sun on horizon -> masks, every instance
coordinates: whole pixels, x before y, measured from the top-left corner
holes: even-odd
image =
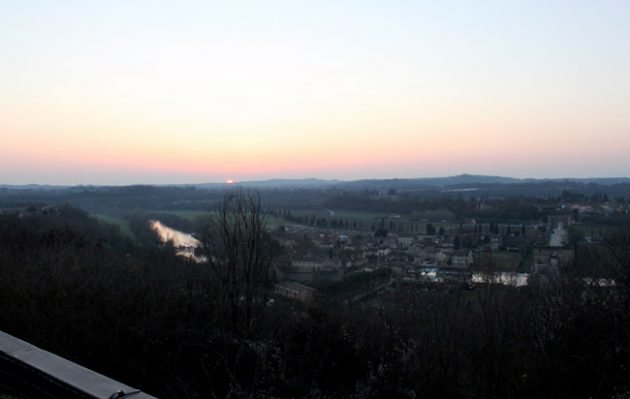
[[[441,176],[468,173],[519,177],[630,176],[627,152],[630,147],[630,40],[630,3],[614,1],[555,3],[536,1],[522,3],[358,2],[264,3],[252,1],[158,3],[143,0],[93,3],[5,2],[0,5],[0,57],[7,62],[0,63],[0,184],[115,184],[225,181],[226,175],[238,181],[311,176],[341,179]]]

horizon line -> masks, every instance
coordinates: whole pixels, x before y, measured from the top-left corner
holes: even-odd
[[[597,177],[593,176],[575,177],[516,177],[500,175],[493,175],[462,173],[461,174],[441,176],[405,177],[370,177],[351,179],[335,178],[305,177],[272,177],[261,179],[247,179],[243,180],[229,179],[221,181],[212,181],[190,182],[179,183],[175,182],[159,183],[151,183],[139,182],[119,184],[115,183],[105,183],[101,184],[91,183],[65,184],[61,183],[0,183],[0,188],[5,187],[26,187],[30,186],[53,187],[118,187],[141,186],[184,186],[217,185],[232,186],[245,184],[266,183],[276,181],[296,182],[305,181],[320,181],[323,183],[349,183],[363,181],[415,180],[447,179],[467,176],[471,177],[488,178],[509,179],[519,181],[526,181],[530,180],[545,181],[588,180],[630,179],[628,176],[613,176]]]

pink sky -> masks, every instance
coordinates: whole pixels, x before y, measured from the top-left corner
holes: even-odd
[[[630,47],[629,6],[619,2],[572,2],[570,17],[562,6],[540,2],[515,5],[489,4],[450,6],[406,3],[320,2],[311,5],[267,4],[239,0],[229,5],[188,3],[169,6],[115,1],[104,5],[62,5],[7,3],[0,5],[0,37],[5,37],[0,48],[0,116],[0,183],[89,184],[179,183],[295,177],[316,177],[341,179],[439,176],[467,173],[531,177],[575,177],[630,176],[627,154],[630,149]]]

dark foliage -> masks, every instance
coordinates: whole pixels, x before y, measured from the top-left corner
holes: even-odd
[[[217,285],[216,272],[206,265],[193,264],[175,255],[172,248],[134,244],[123,239],[114,228],[106,227],[77,209],[63,207],[47,214],[0,215],[0,329],[163,398],[241,397],[456,398],[604,398],[630,390],[630,299],[628,288],[630,262],[627,230],[608,241],[609,258],[614,264],[616,286],[606,287],[586,283],[582,278],[537,279],[524,289],[484,285],[473,291],[447,288],[429,291],[401,285],[388,290],[372,300],[358,304],[351,301],[319,301],[309,306],[277,299],[273,305],[255,302],[245,330],[225,322],[225,298],[229,306],[243,306],[235,301],[229,286]]]

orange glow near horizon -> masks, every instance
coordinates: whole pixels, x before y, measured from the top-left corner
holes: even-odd
[[[0,149],[3,160],[0,164],[46,167],[52,165],[66,173],[76,168],[95,171],[104,170],[120,173],[135,171],[142,176],[160,175],[186,176],[189,182],[218,181],[220,176],[231,175],[227,183],[234,180],[261,179],[272,177],[324,177],[328,178],[391,177],[408,177],[440,174],[440,166],[450,168],[446,174],[488,172],[496,171],[496,165],[506,165],[535,163],[553,166],[553,161],[570,162],[574,156],[601,161],[616,156],[623,160],[619,146],[617,152],[608,150],[607,155],[589,154],[590,150],[606,143],[591,143],[588,135],[563,137],[556,134],[531,140],[526,133],[509,127],[484,125],[474,129],[464,127],[474,125],[464,120],[443,126],[435,125],[422,127],[424,121],[418,121],[418,132],[414,132],[413,127],[405,127],[395,133],[385,134],[370,133],[387,127],[365,122],[366,127],[336,128],[333,134],[322,129],[319,133],[294,139],[287,134],[257,136],[252,134],[222,134],[151,135],[136,129],[130,136],[97,137],[72,133],[38,135],[25,130],[25,134],[13,136],[7,141],[10,153]],[[630,139],[621,137],[620,142],[630,149]],[[370,116],[365,114],[364,121],[370,121]],[[46,130],[53,131],[56,127],[51,125]],[[554,129],[542,126],[541,131]],[[37,140],[38,145],[29,145]]]
[[[190,2],[169,6],[143,0],[81,7],[43,3],[36,7],[14,2],[0,4],[0,35],[17,38],[0,47],[0,72],[0,183],[111,184],[243,181],[253,179],[314,177],[348,179],[379,177],[415,177],[472,173],[522,177],[629,176],[630,168],[625,155],[630,147],[630,50],[623,38],[630,37],[630,26],[619,9],[627,6],[605,2],[575,8],[572,23],[555,18],[554,7],[530,2],[515,5],[461,4],[456,7],[399,2],[363,5],[358,15],[354,4],[318,2],[277,5],[246,1],[247,5]],[[595,22],[593,15],[607,16]]]

